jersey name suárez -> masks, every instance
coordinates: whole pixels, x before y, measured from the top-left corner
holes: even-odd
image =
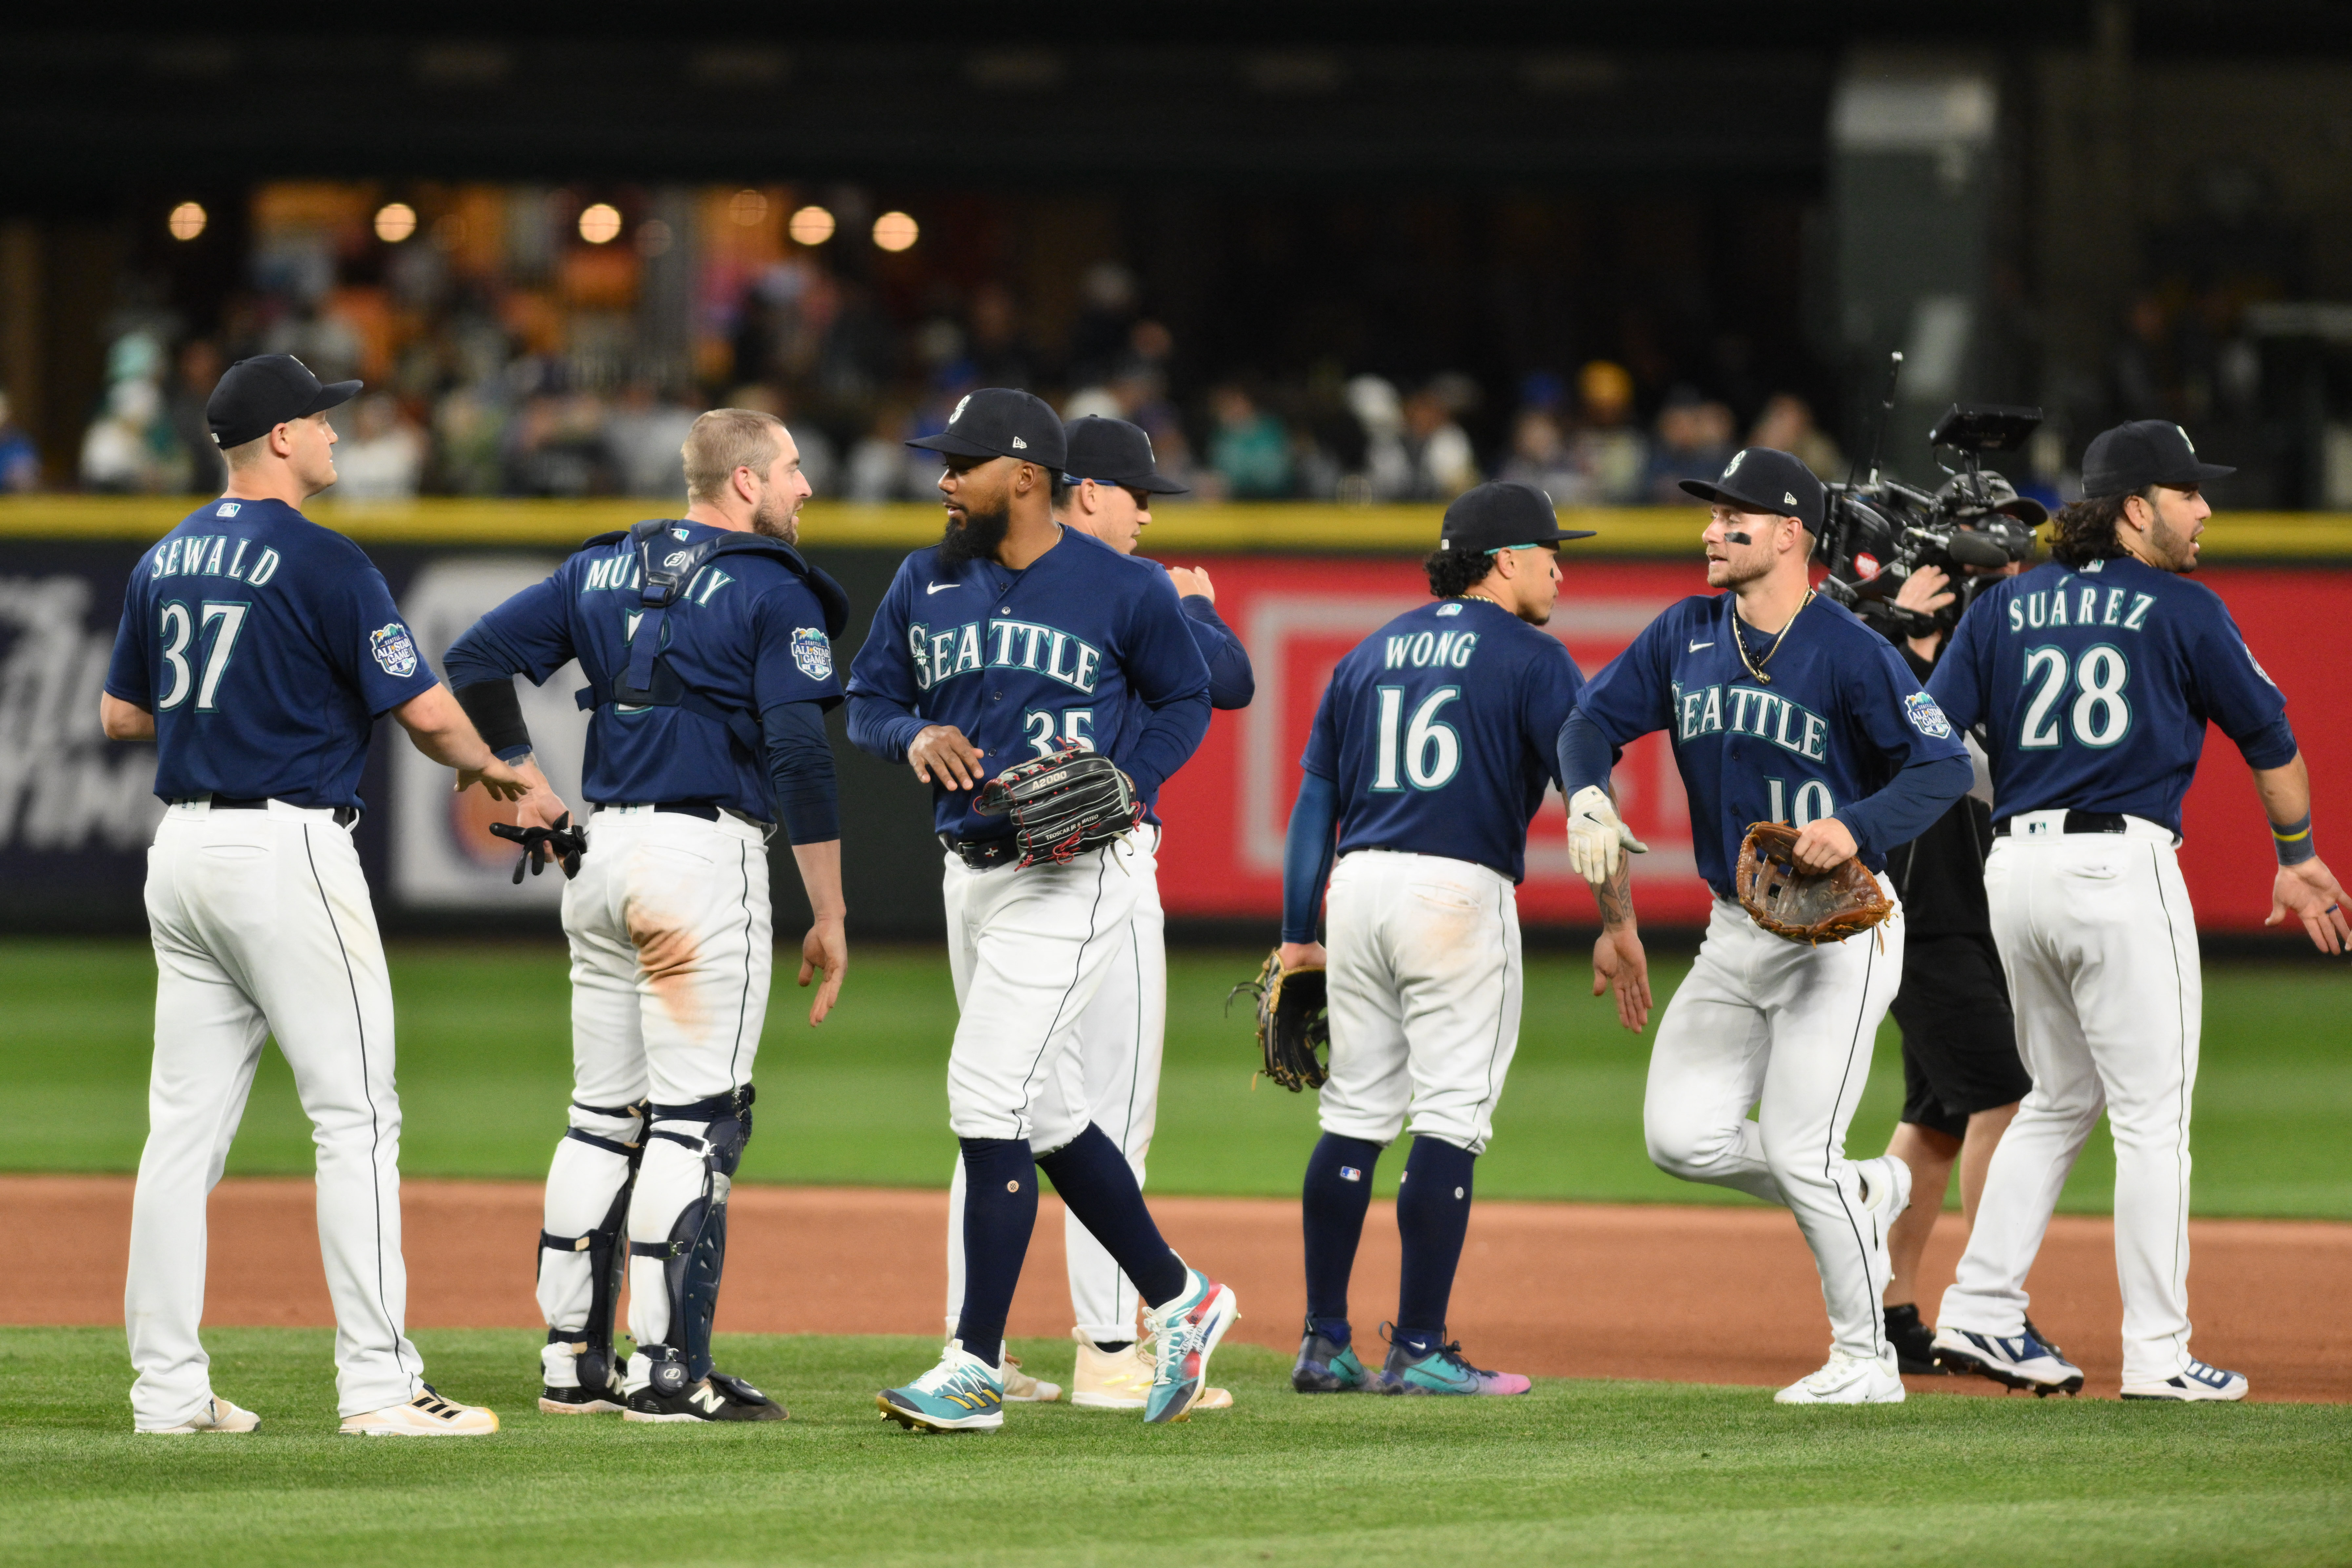
[[[1341,659],[1318,706],[1301,766],[1335,783],[1339,795],[1339,854],[1379,847],[1468,861],[1523,880],[1527,829],[1556,771],[1552,742],[1575,703],[1583,676],[1561,643],[1489,600],[1465,597],[1420,605],[1387,624]]]
[[[156,795],[169,801],[210,795],[236,799],[276,798],[308,807],[360,806],[358,788],[375,718],[436,684],[376,568],[351,540],[312,523],[280,500],[239,499],[207,501],[158,542],[132,573],[104,689],[153,713],[157,729]]]
[[[2207,722],[2218,724],[2255,768],[2284,765],[2296,752],[2283,695],[2252,655],[2221,599],[2204,585],[2126,556],[2071,567],[2053,562],[1987,588],[1964,616],[1928,686],[1957,723],[1981,732],[1993,773],[1996,820],[2030,811],[2061,808],[2135,816],[2179,832],[2181,803],[2201,755]]]
[[[1803,826],[1866,799],[1911,763],[1967,754],[1952,726],[1891,645],[1843,607],[1819,595],[1802,607],[1779,644],[1738,623],[1733,594],[1688,597],[1669,607],[1586,685],[1577,705],[1617,748],[1654,730],[1668,732],[1690,806],[1696,868],[1718,896],[1728,898],[1740,844],[1752,822],[1770,820]],[[1771,679],[1759,684],[1739,654],[1741,637]],[[1865,865],[1883,869],[1886,846],[1858,845]]]

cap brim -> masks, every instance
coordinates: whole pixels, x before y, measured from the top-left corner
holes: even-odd
[[[1142,490],[1148,493],[1171,495],[1190,493],[1189,487],[1181,484],[1164,476],[1155,473],[1135,481],[1125,481],[1131,488]]]
[[[2237,470],[2234,467],[2204,463],[2200,461],[2195,465],[2192,479],[2197,481],[2223,479],[2234,474]]]
[[[932,450],[947,454],[977,458],[992,458],[1004,455],[985,445],[967,438],[951,431],[924,437],[908,440],[905,445],[910,447]]]
[[[328,411],[348,401],[361,391],[364,384],[362,380],[354,379],[323,384],[318,395],[311,400],[297,417],[306,417]]]
[[[1585,539],[1598,536],[1598,531],[1559,531],[1549,541],[1539,541],[1537,542],[1548,542]]]

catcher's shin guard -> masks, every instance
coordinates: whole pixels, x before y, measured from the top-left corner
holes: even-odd
[[[731,1183],[751,1130],[752,1089],[748,1084],[733,1094],[682,1106],[654,1106],[649,1135],[698,1152],[704,1170],[700,1193],[676,1215],[666,1241],[631,1241],[630,1256],[660,1259],[668,1321],[666,1342],[640,1344],[651,1386],[659,1394],[677,1394],[711,1373],[710,1340],[726,1245],[726,1208]],[[683,1129],[699,1123],[699,1136]]]
[[[619,1368],[614,1342],[614,1321],[626,1258],[622,1244],[631,1195],[642,1157],[645,1104],[616,1108],[571,1106],[571,1125],[561,1143],[550,1176],[549,1218],[566,1209],[592,1214],[601,1194],[609,1188],[601,1219],[581,1234],[565,1235],[543,1229],[538,1240],[538,1295],[550,1327],[548,1344],[572,1357],[579,1387],[600,1392],[619,1387]],[[551,1387],[558,1369],[550,1365]]]

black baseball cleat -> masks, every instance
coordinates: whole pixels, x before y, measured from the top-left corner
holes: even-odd
[[[674,1394],[660,1394],[649,1385],[626,1396],[624,1421],[657,1423],[782,1421],[789,1417],[786,1409],[743,1379],[713,1372],[706,1379]]]
[[[617,1390],[606,1389],[602,1391],[582,1387],[560,1388],[543,1385],[539,1401],[540,1412],[553,1415],[580,1415],[620,1413],[625,1407]]]
[[[1899,1373],[1908,1375],[1948,1375],[1948,1370],[1934,1359],[1933,1332],[1923,1323],[1916,1302],[1884,1308],[1885,1331],[1897,1356]]]

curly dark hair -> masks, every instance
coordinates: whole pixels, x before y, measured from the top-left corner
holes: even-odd
[[[2152,501],[2152,486],[2147,491],[2084,499],[2062,507],[2052,521],[2051,552],[2061,563],[2078,568],[2094,561],[2121,557],[2128,553],[2117,540],[2116,531],[2131,494],[2137,493]]]
[[[1494,557],[1484,553],[1459,552],[1442,548],[1428,554],[1423,563],[1433,597],[1454,598],[1485,579],[1493,570]]]

